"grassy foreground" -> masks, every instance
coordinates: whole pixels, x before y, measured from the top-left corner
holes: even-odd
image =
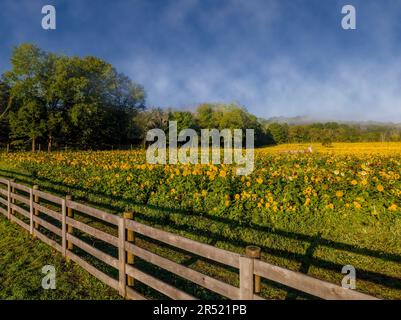
[[[40,241],[34,239],[17,225],[9,222],[4,217],[0,217],[0,299],[47,299],[118,299],[119,297],[116,292],[93,277],[74,263],[66,263],[59,253]],[[42,278],[46,275],[41,272],[44,265],[51,265],[55,267],[56,273],[56,289],[52,290],[46,290],[41,287]]]

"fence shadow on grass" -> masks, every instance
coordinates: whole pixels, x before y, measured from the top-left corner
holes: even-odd
[[[135,203],[131,200],[118,196],[113,196],[103,193],[97,193],[78,186],[70,186],[56,183],[49,179],[34,177],[23,173],[0,169],[0,175],[6,177],[13,178],[22,183],[29,185],[38,184],[45,190],[52,193],[62,195],[70,194],[77,195],[76,200],[84,200],[89,205],[106,210],[113,213],[120,213],[127,208],[138,207],[160,213],[160,215],[150,215],[146,213],[135,211],[135,217],[138,221],[164,228],[169,225],[168,231],[177,232],[191,238],[195,236],[210,240],[209,244],[225,243],[232,246],[242,253],[245,247],[249,245],[258,245],[262,250],[264,257],[272,256],[286,259],[297,262],[300,266],[297,271],[307,274],[312,266],[337,273],[340,273],[343,266],[337,263],[325,260],[314,256],[316,249],[323,246],[331,249],[343,251],[395,263],[401,263],[401,256],[392,253],[355,246],[341,242],[323,238],[321,234],[311,235],[303,234],[257,225],[245,225],[223,217],[216,217],[206,213],[196,212],[189,212],[184,210],[174,209],[147,204]],[[193,218],[208,224],[219,224],[223,226],[228,226],[233,230],[242,231],[259,232],[273,235],[287,239],[302,242],[307,242],[309,245],[304,254],[271,247],[257,241],[250,242],[240,238],[238,232],[236,237],[228,237],[216,232],[202,229],[193,225],[179,225],[170,220],[170,213]],[[365,269],[357,269],[357,278],[384,287],[396,290],[401,290],[401,278],[396,277]],[[287,291],[286,299],[294,299],[298,297],[309,297],[304,294],[277,284],[277,288]],[[199,257],[192,257],[183,263],[188,266],[198,261]],[[270,281],[264,281],[270,285]]]

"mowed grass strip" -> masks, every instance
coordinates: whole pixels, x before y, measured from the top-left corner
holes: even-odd
[[[90,299],[121,299],[116,291],[108,287],[74,263],[69,263],[65,262],[61,255],[39,240],[35,240],[25,231],[17,225],[7,221],[4,217],[0,217],[0,299],[39,300]],[[55,267],[56,273],[56,289],[50,289],[46,290],[42,288],[42,280],[45,275],[41,272],[44,265],[51,265]]]

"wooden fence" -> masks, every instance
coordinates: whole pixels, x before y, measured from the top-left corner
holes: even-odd
[[[138,257],[193,283],[230,299],[263,300],[260,294],[260,279],[264,278],[323,299],[371,300],[376,298],[317,279],[304,274],[286,269],[260,260],[260,250],[256,247],[248,247],[246,256],[205,244],[134,221],[129,213],[120,216],[107,213],[95,208],[73,201],[69,195],[63,198],[39,190],[38,186],[28,187],[0,177],[0,213],[26,230],[32,235],[57,250],[68,260],[72,260],[94,276],[119,292],[126,299],[146,299],[132,288],[135,279],[172,299],[197,299],[189,294],[140,270],[134,266],[134,257]],[[168,245],[235,269],[239,269],[239,287],[227,283],[204,274],[140,247],[135,242],[135,234],[140,234]],[[118,280],[101,271],[72,251],[74,246],[112,267],[118,270]],[[74,235],[74,229],[114,246],[118,251],[118,259]],[[82,213],[117,229],[114,235],[96,228],[74,218],[74,213]]]

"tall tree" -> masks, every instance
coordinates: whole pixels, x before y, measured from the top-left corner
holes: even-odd
[[[196,111],[195,117],[196,117],[199,127],[204,128],[212,128],[216,125],[214,117],[215,111],[215,106],[211,104],[202,104],[200,105],[199,105]]]
[[[17,112],[10,112],[10,124],[12,137],[18,141],[27,138],[31,140],[32,152],[35,152],[36,148],[36,144],[37,138],[41,137],[44,133],[46,129],[46,123],[44,118],[44,114],[45,110],[38,104],[34,100],[22,106]]]
[[[11,131],[11,136],[21,142],[21,138],[28,138],[32,140],[32,151],[35,151],[37,138],[43,135],[46,125],[45,116],[46,118],[45,101],[44,97],[46,90],[46,84],[47,78],[51,76],[45,68],[47,59],[47,54],[34,45],[24,44],[14,49],[11,60],[12,70],[4,74],[5,83],[10,87],[10,96],[13,100],[13,103],[8,105],[10,114],[9,120]]]
[[[161,108],[151,108],[144,112],[139,112],[134,119],[135,127],[136,132],[138,137],[140,137],[139,141],[140,141],[144,147],[146,144],[146,136],[148,131],[155,128],[165,131],[168,129],[169,121],[169,113]]]
[[[268,126],[268,129],[272,136],[275,142],[279,144],[282,143],[287,143],[289,138],[289,132],[288,125],[286,124],[273,123]]]
[[[178,132],[179,132],[184,129],[188,129],[190,128],[195,129],[196,127],[194,117],[192,113],[188,111],[173,111],[169,116],[169,120],[176,121],[177,121],[177,128]]]
[[[8,142],[9,138],[9,123],[7,115],[7,113],[10,108],[10,88],[5,82],[1,81],[0,82],[0,144]]]
[[[46,52],[31,44],[24,44],[14,49],[11,60],[12,69],[4,74],[5,83],[10,89],[10,97],[14,98],[14,103],[8,109],[13,111],[13,122],[16,123],[20,117],[19,108],[31,111],[31,115],[39,113],[46,127],[41,124],[40,135],[35,135],[35,140],[40,137],[46,138],[48,143],[48,151],[54,142],[73,143],[86,148],[101,148],[116,144],[126,143],[132,130],[131,126],[134,118],[138,111],[143,109],[145,105],[145,93],[143,87],[135,83],[125,75],[118,73],[112,65],[96,57],[68,57]],[[26,128],[25,136],[32,136],[32,130]],[[20,128],[17,135],[14,131],[13,136],[24,136]]]

